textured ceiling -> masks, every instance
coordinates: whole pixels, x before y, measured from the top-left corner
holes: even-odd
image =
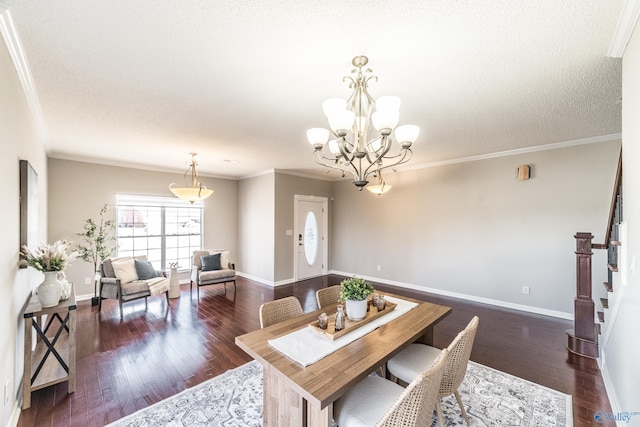
[[[423,132],[414,147],[413,166],[473,156],[616,134],[621,131],[621,60],[606,57],[622,6],[623,0],[504,0],[500,1],[402,0],[268,0],[205,1],[3,0],[11,12],[28,61],[41,106],[51,156],[184,172],[190,151],[198,152],[199,171],[208,175],[241,178],[273,168],[325,175],[325,169],[315,164],[305,133],[308,127],[327,126],[320,103],[328,97],[348,97],[349,91],[341,78],[351,71],[351,58],[365,54],[379,81],[370,86],[374,97],[393,94],[402,98],[401,123],[419,124]]]

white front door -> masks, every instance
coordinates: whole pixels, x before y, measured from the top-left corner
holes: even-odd
[[[328,246],[327,235],[328,202],[327,198],[321,197],[295,195],[295,211],[294,216],[295,220],[294,251],[296,259],[294,263],[295,269],[295,280],[301,280],[326,274],[327,268],[326,262]]]

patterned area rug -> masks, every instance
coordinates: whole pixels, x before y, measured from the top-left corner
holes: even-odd
[[[111,427],[154,427],[158,426],[177,427],[217,427],[261,426],[262,388],[262,367],[256,362],[250,362],[130,415],[109,425]],[[470,361],[465,379],[459,390],[472,426],[544,426],[573,427],[571,396],[550,389]],[[441,400],[446,427],[466,426],[454,396]],[[431,427],[438,427],[435,414]]]

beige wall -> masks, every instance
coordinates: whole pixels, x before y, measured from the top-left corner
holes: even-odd
[[[280,173],[275,173],[275,225],[274,229],[275,239],[275,283],[287,283],[294,280],[294,244],[293,239],[296,234],[294,228],[294,195],[310,195],[330,198],[331,194],[332,182],[306,178]],[[293,234],[286,236],[286,230],[292,230]],[[329,222],[328,236],[331,232],[331,222]],[[331,211],[331,203],[329,199],[329,214]]]
[[[366,191],[357,192],[350,181],[335,182],[333,193],[331,246],[330,265],[332,270],[425,289],[429,288],[454,295],[463,295],[518,306],[532,306],[556,315],[572,316],[575,291],[575,232],[592,231],[599,243],[603,240],[620,146],[619,140],[450,165],[385,175],[393,190],[379,198]],[[527,181],[515,180],[515,170],[520,163],[533,166],[533,178]],[[594,282],[605,278],[605,271],[594,272]],[[530,295],[522,295],[522,286],[530,286]]]
[[[183,175],[65,160],[51,158],[49,162],[49,240],[64,239],[78,241],[76,233],[81,232],[85,220],[89,218],[97,219],[101,208],[105,203],[109,205],[108,218],[115,219],[116,197],[117,193],[154,196],[172,196],[167,186],[172,182],[183,182]],[[237,189],[238,181],[200,177],[203,185],[214,190],[214,194],[205,200],[204,219],[204,248],[227,248],[231,251],[230,258],[232,262],[236,260],[238,251],[237,242]],[[67,270],[67,276],[76,286],[76,294],[82,297],[93,295],[94,290],[93,285],[85,285],[85,278],[93,277],[91,264],[76,259]]]
[[[640,353],[640,340],[637,333],[640,320],[640,170],[637,166],[640,155],[640,83],[640,30],[637,24],[635,31],[624,53],[623,60],[622,112],[623,184],[624,221],[627,225],[626,258],[618,260],[618,266],[626,265],[625,269],[620,271],[627,276],[627,284],[615,287],[611,298],[621,302],[615,317],[612,311],[615,307],[605,313],[605,327],[612,327],[609,342],[601,342],[601,346],[605,346],[603,362],[603,374],[614,413],[627,411],[640,412],[640,365],[637,358]],[[628,423],[619,423],[631,427],[640,427],[640,415],[634,415]]]
[[[240,256],[236,267],[242,275],[267,284],[273,284],[274,280],[274,197],[275,192],[274,188],[275,172],[270,173],[240,181],[238,187],[238,245],[240,249]]]
[[[0,215],[0,233],[2,240],[0,247],[0,295],[0,317],[2,325],[0,329],[0,390],[8,383],[9,404],[0,406],[0,424],[4,426],[9,425],[16,421],[19,411],[17,404],[17,397],[23,374],[24,323],[21,313],[32,291],[42,281],[43,275],[32,269],[18,269],[20,234],[19,160],[28,160],[38,175],[38,241],[47,241],[47,172],[46,155],[41,138],[38,134],[21,85],[4,40],[0,37],[0,145],[2,152],[0,159],[0,179],[4,196],[4,200]],[[0,14],[4,12],[0,4]]]

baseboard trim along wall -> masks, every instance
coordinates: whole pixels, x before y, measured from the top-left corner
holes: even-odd
[[[601,357],[597,359],[600,370],[607,395],[611,408],[613,414],[617,414],[623,412],[617,396],[617,394],[607,368],[605,355],[601,352]],[[628,424],[621,420],[615,422],[618,427],[626,426]]]
[[[506,308],[569,320],[574,320],[573,313],[569,313],[551,310],[493,299],[486,298],[465,294],[447,291],[439,289],[419,286],[402,282],[394,281],[375,277],[358,275],[358,276],[370,281],[382,283],[412,290],[455,298],[491,305]],[[293,278],[275,282],[243,273],[238,271],[236,274],[241,277],[272,287],[284,286],[296,282]],[[327,273],[329,274],[351,277],[357,274],[332,270]],[[75,300],[79,301],[91,299],[93,294],[77,295]]]
[[[258,277],[254,276],[238,271],[236,271],[236,275],[250,280],[255,281],[268,286],[273,287],[275,286],[274,282]]]
[[[368,276],[356,275],[370,281],[382,283],[408,289],[471,301],[511,309],[522,311],[569,320],[574,320],[573,313],[569,313],[537,307],[518,304],[508,302],[494,299],[486,298],[465,294],[447,291],[439,289],[414,285],[412,284]],[[328,274],[332,274],[350,277],[357,274],[332,270]]]

